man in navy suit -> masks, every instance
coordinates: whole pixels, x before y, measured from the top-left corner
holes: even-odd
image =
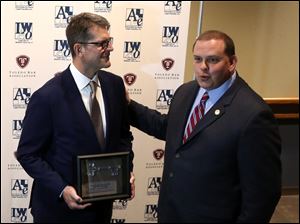
[[[75,177],[74,160],[78,155],[108,153],[123,151],[130,151],[130,171],[133,167],[132,136],[130,130],[124,84],[120,77],[100,69],[110,67],[110,53],[113,49],[112,42],[109,32],[110,24],[106,19],[98,15],[89,13],[82,13],[72,18],[66,30],[66,34],[72,55],[72,63],[66,70],[58,74],[33,94],[27,109],[24,120],[22,134],[16,155],[18,160],[25,170],[34,180],[32,188],[30,205],[32,214],[35,222],[100,222],[109,223],[112,215],[112,200],[106,200],[90,203],[81,203],[82,199],[77,193],[75,187]],[[90,98],[92,92],[91,81],[95,82],[95,96],[100,106],[101,118],[97,120],[103,127],[104,145],[100,144],[90,116],[92,104]],[[134,178],[131,172],[132,198],[134,195]]]
[[[256,223],[269,221],[281,195],[281,163],[280,159],[281,147],[281,142],[276,121],[271,110],[261,97],[251,89],[235,70],[237,61],[234,44],[231,38],[223,32],[215,31],[207,31],[199,36],[196,40],[193,47],[194,67],[196,80],[181,85],[174,94],[168,113],[163,115],[129,99],[129,113],[132,125],[153,136],[166,141],[164,167],[158,206],[158,221],[162,223],[169,222],[196,222],[200,223],[217,222],[239,222]],[[203,114],[197,124],[189,126],[189,120],[196,121],[196,117],[193,112],[198,105],[204,94],[207,101],[198,110],[203,106]]]

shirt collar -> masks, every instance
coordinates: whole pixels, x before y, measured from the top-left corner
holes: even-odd
[[[81,90],[83,89],[90,83],[91,79],[90,79],[84,75],[77,69],[73,63],[71,63],[70,68],[71,73],[79,90]],[[98,86],[100,86],[98,77],[96,73],[92,80],[96,82]]]
[[[200,88],[200,94],[202,95],[207,91],[209,95],[209,101],[213,104],[215,104],[219,99],[231,86],[236,78],[236,70],[233,75],[226,81],[220,86],[218,88],[210,90],[207,90],[203,88]]]

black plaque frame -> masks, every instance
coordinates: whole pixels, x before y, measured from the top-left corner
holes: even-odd
[[[79,196],[83,199],[83,203],[89,202],[100,201],[98,200],[120,199],[129,198],[131,195],[130,175],[129,164],[129,152],[118,152],[116,153],[97,154],[89,155],[85,155],[77,156],[77,162],[76,160],[77,170],[77,192]]]

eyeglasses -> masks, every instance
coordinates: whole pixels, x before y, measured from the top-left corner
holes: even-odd
[[[108,45],[112,45],[113,41],[113,37],[111,37],[107,39],[102,41],[96,42],[79,42],[77,43],[84,44],[92,44],[99,48],[100,47],[104,49],[106,49],[110,46]]]

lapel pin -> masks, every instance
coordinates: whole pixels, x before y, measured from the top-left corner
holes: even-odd
[[[214,115],[219,115],[220,114],[220,110],[218,109],[216,109],[214,113],[216,114]]]

